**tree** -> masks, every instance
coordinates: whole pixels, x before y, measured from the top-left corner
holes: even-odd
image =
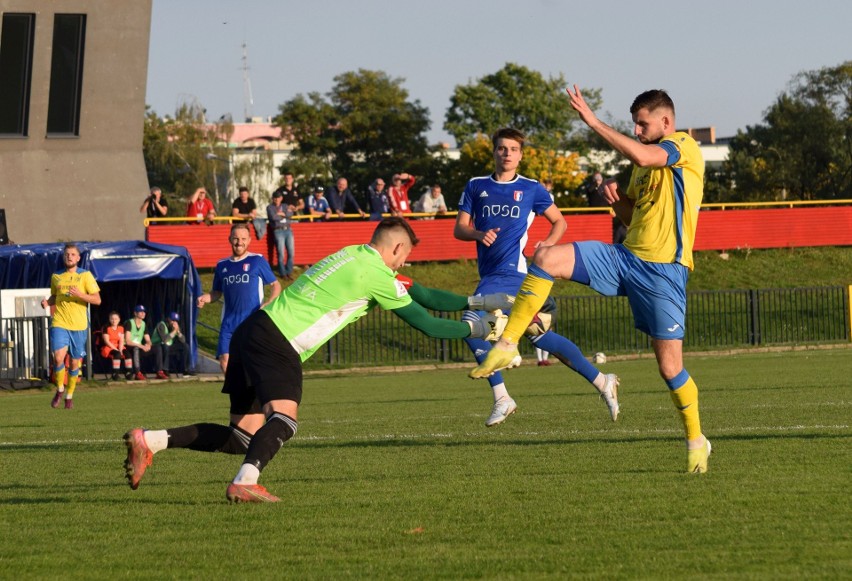
[[[230,197],[227,189],[228,179],[227,149],[224,145],[233,132],[233,126],[229,119],[224,118],[213,124],[206,122],[205,111],[198,102],[193,101],[179,104],[174,118],[160,117],[150,108],[146,109],[146,114],[143,133],[143,154],[150,184],[160,186],[170,203],[170,216],[178,215],[177,208],[199,187],[205,187],[210,192],[219,212],[226,206],[230,214]]]
[[[764,123],[748,127],[731,141],[728,159],[720,175],[710,177],[720,181],[710,187],[711,191],[729,191],[726,201],[839,199],[852,197],[852,60],[840,65],[802,73],[795,76],[788,87],[764,113]]]
[[[540,73],[513,63],[507,63],[502,69],[473,83],[455,88],[450,107],[445,116],[444,129],[452,135],[460,148],[479,135],[492,135],[498,128],[510,126],[524,131],[533,146],[555,150],[571,150],[584,152],[585,132],[577,114],[570,106],[565,95],[566,82],[563,76],[544,78]],[[599,89],[583,89],[584,97],[593,109],[599,107],[601,101]]]
[[[416,100],[411,102],[407,91],[402,87],[403,79],[389,77],[385,72],[360,69],[356,72],[346,72],[334,78],[334,86],[324,99],[319,93],[299,95],[281,105],[275,122],[298,143],[287,168],[309,180],[325,180],[341,174],[362,191],[377,177],[405,171],[420,176],[430,172],[432,163],[425,135],[430,126],[429,111]]]

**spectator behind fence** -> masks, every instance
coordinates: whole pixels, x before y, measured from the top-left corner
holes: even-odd
[[[216,211],[211,200],[207,196],[207,191],[202,187],[197,189],[188,200],[186,216],[196,219],[194,223],[200,224],[205,221],[210,225],[216,216]]]
[[[117,381],[120,377],[120,373],[123,366],[125,379],[133,379],[132,361],[127,353],[125,343],[125,329],[120,323],[120,314],[116,311],[111,311],[108,317],[109,323],[102,328],[100,339],[100,355],[111,362],[112,379]]]
[[[155,353],[157,370],[156,375],[158,379],[168,379],[171,368],[171,360],[173,356],[178,362],[176,371],[179,377],[188,370],[189,350],[186,343],[186,339],[181,331],[179,313],[171,312],[164,321],[160,321],[156,326],[152,341],[153,348]]]
[[[357,212],[364,219],[367,215],[361,208],[348,186],[348,180],[343,177],[339,177],[334,186],[329,187],[326,191],[326,196],[332,211],[336,213],[342,219],[347,212],[347,210],[351,210],[351,213]]]
[[[146,310],[145,306],[140,304],[134,308],[134,316],[125,323],[125,345],[131,354],[133,371],[134,373],[133,377],[137,380],[145,380],[146,376],[141,370],[141,363],[142,357],[147,356],[150,352],[152,348],[152,344],[150,336],[146,330]]]
[[[140,213],[146,213],[146,218],[159,218],[166,217],[168,210],[168,205],[167,201],[163,195],[161,188],[155,186],[150,189],[149,195],[148,195],[140,208]]]
[[[440,215],[446,215],[447,209],[440,185],[434,185],[426,192],[425,192],[415,204],[415,211],[418,212]],[[420,219],[432,220],[435,216],[428,216]]]
[[[318,219],[318,221],[325,221],[331,218],[331,209],[327,199],[325,197],[325,192],[323,186],[316,186],[312,195],[309,196],[307,205],[309,215]]]
[[[276,192],[280,192],[282,196],[282,200],[284,204],[291,206],[291,210],[294,215],[298,214],[305,210],[305,202],[301,195],[299,188],[295,181],[293,173],[289,170],[284,172],[284,184],[275,190],[272,197],[274,198]],[[267,251],[269,264],[274,266],[277,248],[274,234],[270,231],[267,236]],[[275,223],[269,220],[268,227],[272,227]],[[279,254],[279,261],[281,260]]]
[[[280,188],[273,193],[272,203],[267,206],[267,211],[269,235],[274,237],[278,258],[278,275],[291,281],[294,267],[294,239],[292,229],[292,216],[295,208],[283,201],[283,193]],[[284,257],[285,251],[287,256],[286,263]],[[274,262],[270,261],[270,267]]]
[[[389,202],[384,180],[378,177],[368,188],[370,208],[370,221],[378,221],[382,220],[384,214],[389,213]]]
[[[255,220],[257,213],[257,206],[255,201],[250,195],[248,188],[242,185],[239,189],[239,194],[232,204],[232,216],[236,222],[249,222]]]
[[[407,173],[395,174],[392,179],[392,184],[388,192],[388,199],[392,216],[400,217],[412,213],[411,204],[408,195],[409,189],[413,186],[416,181],[415,177]]]

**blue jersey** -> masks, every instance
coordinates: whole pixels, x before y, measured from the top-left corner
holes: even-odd
[[[259,254],[247,253],[244,257],[238,260],[231,258],[220,260],[217,264],[214,275],[212,290],[222,293],[224,302],[223,308],[220,334],[231,334],[241,322],[260,307],[264,296],[263,285],[275,282],[276,278],[265,258]]]
[[[490,247],[477,243],[478,268],[482,286],[488,278],[505,278],[509,286],[516,286],[509,294],[515,294],[527,271],[527,263],[523,253],[528,240],[528,230],[536,216],[547,210],[553,203],[549,192],[537,181],[518,175],[510,182],[497,182],[490,176],[474,178],[469,181],[462,195],[458,209],[469,214],[475,228],[480,231],[500,228],[496,240]]]

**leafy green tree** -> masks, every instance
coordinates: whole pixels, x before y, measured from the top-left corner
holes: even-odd
[[[177,108],[174,118],[161,117],[148,107],[146,111],[143,134],[143,154],[150,184],[160,186],[169,201],[171,216],[181,215],[184,208],[181,204],[199,187],[205,187],[210,193],[219,213],[224,209],[229,213],[231,201],[228,189],[228,151],[225,145],[233,131],[231,120],[224,119],[217,123],[206,123],[205,110],[196,102],[182,104]]]
[[[725,198],[717,201],[797,200],[836,199],[852,197],[852,60],[838,65],[795,75],[789,86],[764,113],[764,123],[748,127],[732,140],[728,160],[719,175],[708,176],[711,191]],[[728,196],[721,195],[727,190]]]
[[[301,94],[279,106],[279,112],[274,121],[298,143],[287,168],[309,181],[323,181],[338,175],[344,175],[357,191],[363,192],[376,177],[390,177],[393,173],[406,172],[419,176],[433,173],[433,159],[428,149],[425,134],[430,126],[429,111],[417,101],[410,101],[408,93],[402,86],[403,79],[389,77],[385,72],[360,69],[356,72],[346,72],[334,78],[334,85],[325,98],[317,93]]]
[[[563,76],[545,78],[541,73],[513,63],[507,63],[502,69],[470,84],[456,87],[451,98],[451,105],[445,116],[444,129],[453,136],[460,148],[479,135],[492,135],[498,128],[510,126],[522,130],[528,137],[531,145],[545,149],[578,151],[582,153],[586,151],[586,132],[575,111],[570,106],[564,91],[568,84]],[[600,89],[589,88],[583,89],[584,97],[594,110],[601,105]]]

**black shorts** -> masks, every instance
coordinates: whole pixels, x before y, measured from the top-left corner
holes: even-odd
[[[285,399],[300,403],[302,396],[303,373],[300,357],[270,318],[266,312],[259,310],[252,314],[238,326],[232,337],[230,345],[230,354],[222,392],[229,394],[231,404],[230,413],[241,415],[249,413],[255,400],[259,402],[261,406],[270,401]]]

